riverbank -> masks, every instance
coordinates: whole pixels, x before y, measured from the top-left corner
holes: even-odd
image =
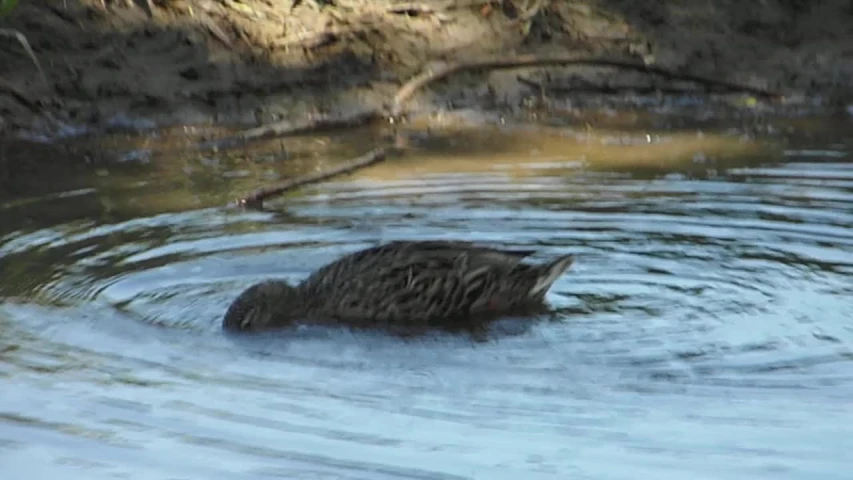
[[[487,1],[419,2],[340,0],[323,5],[311,0],[296,2],[177,0],[150,3],[92,0],[25,0],[5,20],[3,27],[17,29],[29,39],[48,79],[43,84],[34,65],[16,41],[6,38],[0,53],[0,74],[4,87],[0,93],[0,129],[8,134],[41,128],[49,136],[118,127],[149,128],[179,124],[253,125],[323,113],[333,115],[375,109],[389,100],[400,85],[430,64],[511,54],[626,55],[660,68],[778,92],[786,97],[772,109],[813,108],[844,112],[853,101],[853,52],[853,8],[849,1],[766,1],[761,7],[734,1],[709,2],[689,0],[674,5],[650,4],[622,0],[580,1]],[[555,108],[604,105],[631,108],[641,96],[704,94],[707,86],[611,68],[538,66],[510,70],[456,75],[421,90],[412,100],[416,108],[435,109],[450,106],[515,109],[534,106]]]

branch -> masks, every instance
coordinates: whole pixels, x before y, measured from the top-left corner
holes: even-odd
[[[263,209],[263,200],[308,184],[318,183],[332,177],[352,172],[385,160],[387,156],[402,152],[399,148],[392,146],[384,146],[373,149],[366,154],[348,161],[331,169],[321,172],[309,174],[292,179],[273,186],[257,190],[251,194],[236,201],[238,206]]]
[[[25,51],[35,66],[45,87],[49,89],[50,85],[37,57],[31,47],[26,37],[19,31],[12,29],[0,29],[0,36],[16,39]]]
[[[380,118],[379,110],[374,109],[365,111],[342,114],[337,116],[323,115],[313,116],[295,121],[286,120],[245,130],[233,136],[202,143],[197,147],[202,150],[231,148],[240,144],[259,139],[304,133],[336,128],[360,126]]]
[[[756,87],[684,73],[677,73],[661,67],[650,66],[642,63],[614,58],[590,58],[575,54],[549,56],[531,55],[504,57],[460,62],[435,66],[417,75],[404,84],[393,98],[391,116],[398,116],[404,112],[404,106],[417,91],[436,81],[443,79],[458,72],[480,70],[495,70],[537,66],[562,65],[576,65],[610,67],[653,74],[674,80],[692,81],[710,87],[714,86],[742,92],[773,100],[783,98],[782,94]]]

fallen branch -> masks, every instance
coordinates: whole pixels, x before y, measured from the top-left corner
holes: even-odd
[[[769,99],[781,99],[783,94],[756,87],[684,73],[678,73],[660,67],[650,66],[643,63],[613,58],[590,58],[574,54],[550,56],[531,55],[505,57],[459,62],[434,66],[417,75],[404,84],[397,92],[393,99],[390,116],[398,116],[404,113],[403,107],[417,91],[434,82],[459,72],[481,70],[495,70],[539,66],[560,65],[564,66],[577,65],[618,68],[653,74],[674,80],[691,81],[710,87],[721,87],[729,90],[747,93]]]
[[[239,206],[259,209],[263,209],[263,200],[297,188],[306,185],[320,182],[336,176],[352,172],[380,162],[386,159],[389,155],[402,152],[397,146],[384,146],[373,149],[366,154],[348,161],[334,168],[321,172],[309,174],[286,181],[277,185],[260,189],[247,196],[236,201]]]
[[[600,85],[590,84],[576,86],[545,84],[520,76],[516,78],[520,83],[540,93],[549,92],[556,95],[574,93],[581,93],[604,94],[610,95],[627,93],[650,94],[654,94],[658,93],[666,95],[686,95],[699,93],[696,88],[686,87],[681,88],[673,86],[671,87],[641,84]]]
[[[348,113],[337,116],[324,115],[310,116],[305,119],[296,121],[286,120],[245,130],[236,135],[217,140],[205,142],[197,147],[202,150],[231,148],[240,144],[260,139],[318,131],[336,128],[360,126],[380,118],[380,114],[376,109],[365,111]]]

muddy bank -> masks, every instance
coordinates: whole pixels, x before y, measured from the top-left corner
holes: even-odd
[[[853,96],[853,2],[846,0],[770,0],[759,6],[750,2],[687,0],[676,3],[621,0],[542,1],[536,0],[417,2],[386,0],[285,1],[141,0],[27,0],[4,19],[3,27],[16,29],[28,38],[48,78],[45,85],[22,48],[12,38],[3,38],[0,54],[0,130],[6,135],[39,127],[48,135],[118,127],[152,127],[167,124],[255,124],[322,113],[369,110],[385,104],[403,82],[432,62],[455,61],[499,54],[573,52],[580,54],[633,56],[655,66],[778,91],[787,97],[776,109],[818,106],[832,112],[845,112]],[[473,106],[484,108],[583,108],[610,104],[634,109],[643,94],[654,101],[660,93],[678,97],[708,93],[705,86],[610,68],[574,67],[536,67],[504,71],[457,75],[420,90],[413,99],[414,108]]]

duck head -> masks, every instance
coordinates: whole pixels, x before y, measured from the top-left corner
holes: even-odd
[[[276,280],[269,280],[254,285],[246,289],[232,302],[223,319],[222,326],[225,330],[236,331],[254,331],[286,326],[292,323],[303,315],[303,303],[300,293],[296,288],[284,281]]]

